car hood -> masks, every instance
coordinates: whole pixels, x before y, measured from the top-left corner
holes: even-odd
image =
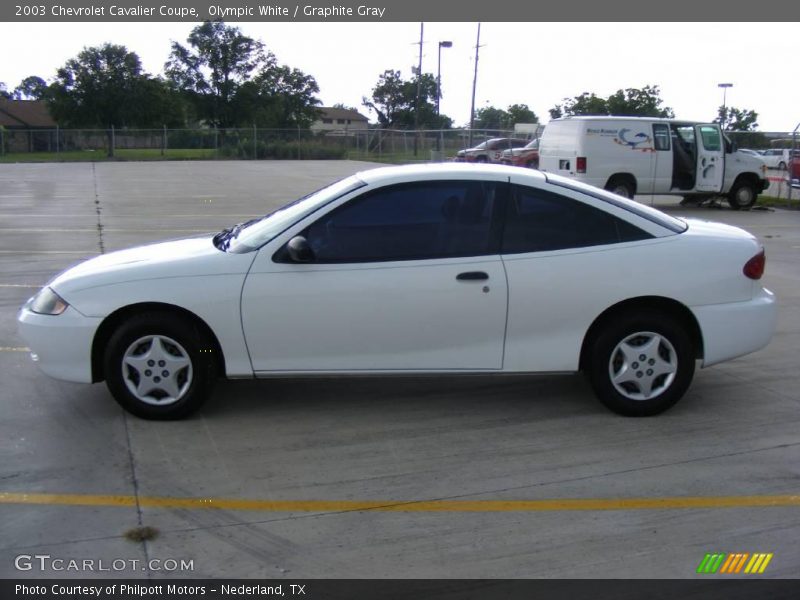
[[[213,235],[198,237],[152,244],[109,253],[85,261],[59,274],[48,285],[60,294],[120,283],[141,280],[223,274],[246,273],[256,253],[234,254],[221,251],[213,245]]]

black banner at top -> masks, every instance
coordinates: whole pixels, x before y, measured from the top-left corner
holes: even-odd
[[[800,3],[787,3],[770,9],[750,3],[734,3],[729,0],[584,0],[526,2],[516,0],[230,0],[13,0],[0,4],[0,22],[143,22],[174,21],[193,22],[205,20],[283,22],[466,22],[573,21],[609,22],[672,21],[741,22],[793,21],[800,20]],[[759,25],[753,24],[753,34],[757,37]]]

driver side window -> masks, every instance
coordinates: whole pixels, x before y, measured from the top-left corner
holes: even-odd
[[[416,260],[489,254],[492,218],[495,202],[495,184],[475,181],[442,181],[394,185],[382,188],[359,197],[323,216],[303,232],[314,254],[316,263],[347,263]]]

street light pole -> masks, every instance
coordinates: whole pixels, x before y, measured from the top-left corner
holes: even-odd
[[[726,96],[727,89],[733,87],[733,83],[719,83],[718,87],[723,89],[723,112],[721,122],[723,132],[724,131],[727,119]]]

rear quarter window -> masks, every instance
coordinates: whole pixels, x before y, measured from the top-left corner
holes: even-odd
[[[561,195],[536,188],[514,185],[506,217],[501,253],[508,254],[549,251],[596,246],[647,239],[652,238],[650,234],[602,210],[576,200]]]

